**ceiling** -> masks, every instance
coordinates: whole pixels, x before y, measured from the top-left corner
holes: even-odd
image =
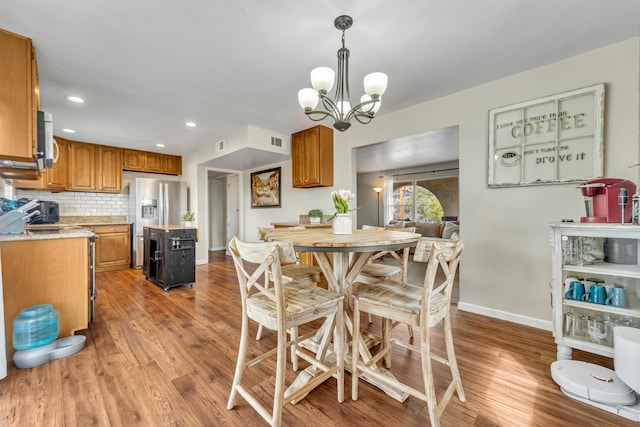
[[[346,32],[346,47],[350,49],[350,80],[353,99],[361,97],[363,75],[377,70],[389,74],[389,83],[379,114],[384,114],[632,37],[640,34],[640,1],[560,0],[515,1],[511,0],[429,0],[415,1],[353,0],[301,1],[137,0],[86,1],[0,0],[0,27],[32,38],[37,49],[42,109],[54,113],[54,133],[75,140],[183,155],[204,144],[212,144],[249,125],[286,135],[313,125],[297,105],[297,90],[309,86],[309,70],[322,65],[336,68],[336,52],[340,45],[340,32],[333,27],[333,20],[340,14],[352,15],[355,24]],[[85,104],[73,104],[65,99],[69,94],[85,98]],[[186,120],[198,123],[196,128],[184,127]],[[76,134],[62,134],[63,127],[76,130]]]

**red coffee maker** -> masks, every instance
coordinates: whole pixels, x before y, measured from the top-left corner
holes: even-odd
[[[589,181],[579,186],[585,199],[586,216],[581,218],[581,222],[586,223],[631,223],[632,215],[632,207],[631,199],[636,190],[636,185],[627,180],[612,178],[602,178]],[[624,221],[622,221],[623,216],[624,211]]]

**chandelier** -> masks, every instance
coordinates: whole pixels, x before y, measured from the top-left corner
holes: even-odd
[[[348,67],[349,51],[345,46],[345,31],[352,26],[353,21],[350,16],[343,15],[335,18],[334,25],[337,29],[342,31],[342,47],[337,51],[338,61],[338,76],[335,94],[333,99],[327,95],[333,88],[335,77],[334,70],[328,67],[319,67],[312,70],[310,74],[313,88],[303,88],[298,93],[298,100],[306,115],[313,121],[319,121],[331,115],[335,122],[333,126],[342,133],[351,126],[350,122],[352,118],[363,124],[369,123],[381,106],[381,96],[386,90],[388,78],[386,74],[379,72],[370,73],[364,77],[364,85],[365,93],[360,99],[360,103],[352,108],[350,100],[348,77]],[[321,99],[323,109],[315,109]]]

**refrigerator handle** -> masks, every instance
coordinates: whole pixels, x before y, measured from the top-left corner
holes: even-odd
[[[169,209],[170,211],[169,202],[169,185],[170,184],[166,183],[164,184],[165,188],[164,194],[165,202],[164,219],[164,223],[165,225],[169,225]]]
[[[164,214],[165,208],[164,201],[165,203],[163,187],[162,183],[159,184],[158,203],[158,224],[160,225],[164,225]]]

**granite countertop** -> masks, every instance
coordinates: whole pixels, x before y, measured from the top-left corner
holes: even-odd
[[[197,227],[188,227],[177,225],[149,225],[147,226],[143,226],[143,228],[148,228],[162,230],[181,230],[196,229],[197,231]]]
[[[45,240],[56,239],[79,238],[88,238],[96,236],[91,230],[77,226],[60,226],[57,224],[44,225],[36,227],[29,226],[24,233],[8,234],[0,234],[0,242],[28,240]]]

